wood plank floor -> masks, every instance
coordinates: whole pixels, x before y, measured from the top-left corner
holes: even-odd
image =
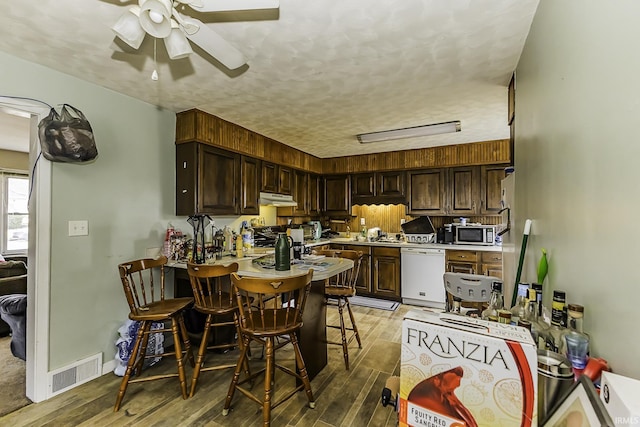
[[[226,426],[256,426],[262,423],[261,407],[236,391],[232,405],[232,411],[226,417],[221,414],[232,371],[205,372],[200,377],[195,397],[185,400],[181,398],[178,383],[175,378],[130,385],[119,412],[112,411],[121,378],[110,373],[46,401],[33,404],[0,418],[0,425],[5,426]],[[316,427],[343,426],[397,426],[397,415],[391,407],[382,407],[380,403],[381,392],[388,377],[399,372],[401,331],[403,315],[413,307],[402,305],[394,312],[362,307],[353,307],[363,344],[359,350],[354,339],[349,347],[351,370],[345,371],[341,347],[332,345],[328,347],[329,363],[311,383],[316,403],[315,409],[309,409],[303,392],[272,411],[272,426],[312,426]],[[294,379],[276,369],[276,396],[294,387]],[[277,362],[294,368],[293,353],[288,346],[276,353]],[[175,362],[167,358],[149,370],[175,370]],[[235,351],[227,355],[209,355],[208,362],[238,357]],[[329,307],[326,322],[337,324],[337,309]],[[339,341],[339,330],[328,328],[329,341]],[[252,369],[258,370],[263,365],[262,360],[255,358],[251,362]],[[259,393],[263,386],[258,380],[252,389]],[[187,376],[193,371],[188,366]],[[257,346],[253,354],[260,353]]]

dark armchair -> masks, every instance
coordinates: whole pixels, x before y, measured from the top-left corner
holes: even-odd
[[[27,291],[27,267],[24,261],[8,259],[6,262],[0,262],[0,296],[20,294],[26,295]],[[7,336],[11,331],[11,329],[7,323],[0,318],[0,336]]]

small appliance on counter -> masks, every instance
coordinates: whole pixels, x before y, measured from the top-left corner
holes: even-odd
[[[495,245],[495,226],[491,225],[472,224],[463,226],[462,225],[454,227],[454,241],[456,244],[477,245]]]
[[[435,230],[429,216],[423,216],[401,224],[402,229],[405,235],[406,242],[411,243],[431,243],[435,241]]]
[[[321,238],[322,232],[322,226],[320,222],[321,221],[309,221],[309,225],[311,225],[312,229],[312,239],[314,240],[318,240]]]

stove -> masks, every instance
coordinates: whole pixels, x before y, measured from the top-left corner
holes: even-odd
[[[432,233],[424,234],[418,233],[414,233],[416,234],[405,234],[405,239],[407,243],[420,244],[422,244],[433,243],[435,235]]]

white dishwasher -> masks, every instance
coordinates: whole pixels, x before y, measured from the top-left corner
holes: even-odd
[[[401,248],[401,290],[402,302],[406,304],[425,306],[444,309],[445,305],[445,291],[443,277],[445,270],[445,250],[434,248],[422,248],[410,247],[412,248]]]

